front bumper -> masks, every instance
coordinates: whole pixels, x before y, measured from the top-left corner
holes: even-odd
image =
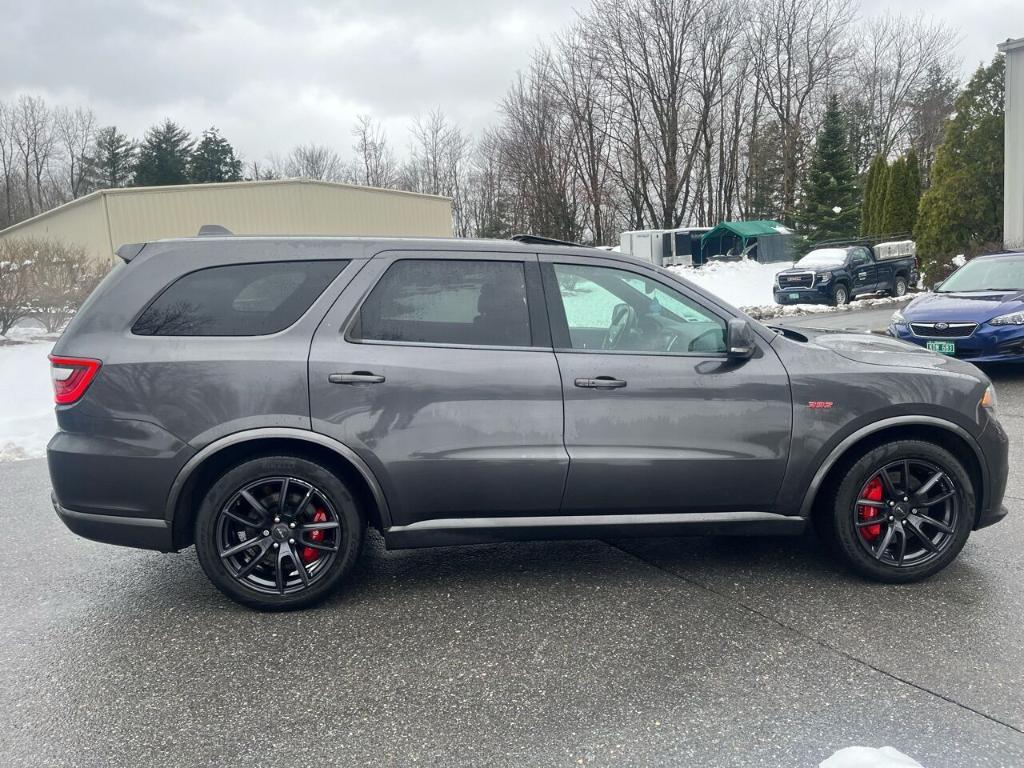
[[[982,506],[975,524],[975,529],[984,528],[1000,521],[1007,515],[1007,510],[1003,503],[1009,468],[1008,456],[1009,440],[1007,433],[997,419],[991,417],[978,439],[978,443],[987,471],[987,481],[982,500]]]
[[[780,305],[797,304],[818,304],[831,302],[831,291],[832,283],[810,288],[787,288],[783,289],[775,288],[774,293],[775,302]]]
[[[924,347],[928,341],[942,341],[955,343],[955,358],[974,363],[1001,362],[1024,362],[1024,326],[992,326],[982,323],[971,336],[950,338],[917,336],[911,330],[909,325],[889,325],[888,332],[890,336]]]
[[[160,519],[129,517],[113,514],[83,513],[64,508],[59,502],[55,493],[51,491],[51,500],[58,518],[74,533],[85,538],[104,543],[168,552],[174,551],[170,526],[167,521]]]

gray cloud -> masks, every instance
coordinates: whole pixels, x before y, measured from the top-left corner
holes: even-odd
[[[107,0],[87,3],[80,0],[0,1],[4,26],[0,57],[0,99],[22,91],[40,92],[53,101],[91,104],[102,123],[113,123],[135,135],[167,115],[196,131],[214,124],[250,159],[309,141],[326,142],[347,152],[355,116],[366,111],[382,121],[398,147],[405,147],[410,119],[438,106],[472,131],[492,122],[496,105],[518,70],[527,66],[534,46],[575,19],[574,4],[585,8],[587,0],[444,0],[389,0],[329,2],[325,0],[194,0]],[[930,12],[959,28],[964,38],[960,53],[968,69],[994,54],[994,42],[1009,35],[1024,35],[1024,5],[1018,0],[979,0],[968,7],[960,0],[864,0],[865,14],[887,9]]]

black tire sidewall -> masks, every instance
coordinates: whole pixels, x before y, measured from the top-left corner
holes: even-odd
[[[922,441],[906,440],[886,443],[866,453],[852,465],[839,485],[832,506],[830,524],[823,527],[828,531],[835,549],[855,571],[873,580],[891,583],[903,583],[921,580],[942,570],[957,557],[965,544],[973,528],[977,513],[976,497],[971,479],[962,464],[952,453],[937,445]],[[859,532],[855,529],[852,510],[859,492],[880,466],[905,458],[925,460],[936,464],[952,476],[960,494],[961,511],[953,542],[939,558],[919,566],[898,567],[878,561],[867,552],[858,540]]]
[[[848,304],[850,300],[850,295],[848,290],[845,285],[839,284],[833,290],[832,301],[835,306],[844,306]],[[845,297],[843,301],[839,301],[839,295],[841,291],[843,292]]]
[[[271,611],[289,610],[311,606],[328,597],[351,570],[358,556],[365,533],[365,518],[350,491],[333,472],[314,462],[302,458],[287,456],[270,456],[251,459],[229,469],[212,485],[202,501],[195,523],[195,545],[200,565],[212,583],[223,593],[235,601],[252,608]],[[329,571],[312,586],[298,593],[285,595],[270,595],[250,590],[233,578],[219,557],[215,532],[218,513],[233,494],[246,485],[262,477],[286,476],[309,482],[324,492],[341,520],[343,531],[341,546]]]

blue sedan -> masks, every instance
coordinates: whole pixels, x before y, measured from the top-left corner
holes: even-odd
[[[888,331],[890,335],[941,353],[973,362],[1024,361],[1024,253],[1009,253],[974,258],[935,288],[934,292],[921,295],[892,317]]]

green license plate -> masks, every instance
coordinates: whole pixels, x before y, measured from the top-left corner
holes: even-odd
[[[951,356],[955,354],[955,345],[953,342],[943,341],[927,341],[925,347],[930,350],[942,354]]]
[[[789,299],[792,300],[796,300],[800,298],[800,294],[798,293],[790,293],[789,295]]]

